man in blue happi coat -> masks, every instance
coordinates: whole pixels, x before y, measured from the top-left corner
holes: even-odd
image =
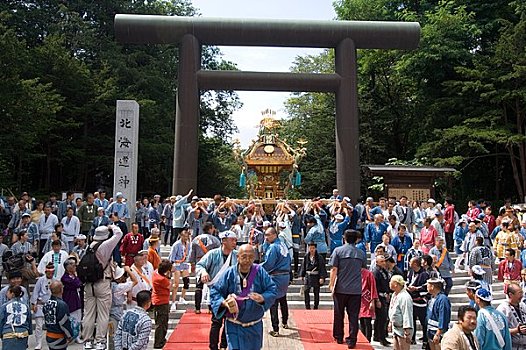
[[[226,315],[226,329],[228,348],[234,350],[260,350],[263,344],[263,326],[262,319],[265,312],[274,303],[277,291],[276,286],[264,268],[254,263],[255,257],[255,251],[251,245],[246,244],[239,247],[238,264],[229,268],[221,277],[217,283],[210,289],[210,300],[215,317],[219,319]]]
[[[343,234],[349,225],[350,219],[349,215],[345,215],[345,218],[342,214],[338,213],[334,217],[331,221],[329,226],[330,248],[331,252],[338,247],[343,245]]]
[[[382,214],[374,214],[374,222],[367,224],[364,231],[364,235],[365,241],[369,244],[369,248],[371,253],[371,257],[372,261],[375,258],[374,253],[376,246],[382,242],[382,238],[383,234],[387,231],[388,225],[384,222],[384,218]]]
[[[220,232],[219,238],[221,239],[221,247],[208,251],[196,265],[196,279],[202,283],[206,283],[210,288],[217,283],[228,268],[237,264],[237,252],[235,249],[237,246],[237,237],[235,233],[231,231]],[[211,350],[217,350],[220,339],[219,335],[223,324],[223,317],[218,318],[215,313],[211,320],[212,323],[210,331],[209,344]],[[220,348],[226,348],[226,337],[223,332],[221,339]]]
[[[404,224],[400,224],[399,229],[396,236],[392,240],[391,244],[395,249],[398,256],[394,257],[398,267],[407,274],[405,267],[405,257],[410,248],[413,246],[413,242],[411,238],[407,233],[407,228]]]
[[[116,195],[116,201],[115,201],[110,204],[109,205],[106,210],[106,213],[109,217],[111,214],[117,213],[119,218],[122,219],[129,219],[129,213],[127,204],[124,200],[123,194],[121,192],[117,192]]]
[[[430,350],[440,350],[440,344],[443,334],[448,330],[451,317],[451,302],[443,291],[444,280],[440,278],[431,278],[427,280],[427,288],[428,292],[431,296],[427,309],[427,337]]]
[[[279,335],[278,305],[281,305],[282,321],[283,328],[288,328],[288,306],[286,296],[290,280],[290,275],[291,259],[288,248],[278,237],[276,229],[270,226],[265,232],[265,238],[269,245],[265,252],[264,261],[261,265],[271,277],[277,288],[276,300],[270,309],[271,319],[273,330],[268,333],[275,337]]]

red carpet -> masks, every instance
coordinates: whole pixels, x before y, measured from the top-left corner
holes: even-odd
[[[302,344],[305,350],[342,350],[347,348],[345,344],[337,344],[332,337],[332,328],[333,310],[289,310],[290,315],[289,318],[294,321],[298,330]],[[172,333],[168,341],[163,350],[204,350],[208,349],[209,332],[211,323],[211,315],[205,311],[201,314],[197,315],[191,311],[187,311],[182,317]],[[356,349],[365,350],[372,350],[373,348],[364,336],[359,331],[358,338],[358,343]],[[347,324],[344,331],[347,332]]]
[[[205,350],[209,349],[209,332],[211,324],[211,315],[205,311],[200,314],[196,314],[192,311],[188,311],[184,314],[175,328],[163,349],[164,350]]]
[[[290,316],[294,321],[298,330],[301,340],[305,350],[341,350],[347,348],[346,344],[337,344],[334,340],[332,336],[333,314],[333,310],[299,310],[293,309],[289,310]],[[372,350],[373,348],[362,333],[358,332],[358,341],[356,349],[365,350]],[[344,329],[346,337],[348,334],[347,321]]]

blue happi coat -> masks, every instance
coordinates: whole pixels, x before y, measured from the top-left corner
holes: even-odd
[[[261,265],[271,276],[272,279],[276,285],[277,289],[277,298],[280,298],[286,295],[290,279],[289,273],[291,264],[291,258],[288,250],[284,243],[279,239],[277,239],[267,247],[265,254],[264,261]]]
[[[484,308],[484,311],[480,310],[478,311],[477,320],[477,327],[474,333],[478,340],[481,349],[495,349],[512,350],[512,341],[509,326],[509,322],[505,315],[490,305]],[[491,325],[487,317],[491,317],[495,323],[505,343],[503,347],[500,346],[495,331]]]
[[[1,334],[16,332],[21,332],[28,331],[29,334],[32,334],[31,310],[26,302],[18,298],[13,298],[1,306],[0,307],[0,330]]]
[[[367,243],[370,243],[370,252],[374,252],[377,245],[381,243],[383,234],[387,231],[388,226],[385,222],[381,222],[377,227],[374,222],[370,222],[365,228],[364,233],[364,238]]]
[[[349,225],[350,220],[349,216],[346,215],[343,221],[339,222],[332,220],[329,226],[330,246],[331,253],[336,248],[343,245],[343,234]]]
[[[223,258],[223,253],[221,247],[210,250],[206,253],[196,265],[196,276],[200,277],[203,272],[207,272],[211,281],[215,278],[225,262]],[[230,266],[233,266],[237,264],[237,250],[231,251],[232,257],[230,261]]]
[[[461,223],[457,223],[454,230],[453,236],[455,243],[455,245],[459,247],[462,246],[464,240],[468,229],[467,225],[464,227],[463,228]]]
[[[305,242],[309,243],[312,242],[316,243],[317,247],[317,251],[321,254],[326,254],[328,250],[325,237],[325,232],[324,227],[322,223],[321,218],[317,213],[314,217],[317,223],[310,228],[305,238]]]
[[[129,218],[129,212],[127,206],[127,204],[123,202],[112,202],[106,209],[106,214],[109,218],[110,215],[114,213],[118,213],[118,217],[121,218]]]
[[[402,271],[406,271],[405,264],[405,257],[407,253],[412,246],[413,243],[411,239],[408,235],[404,235],[404,238],[405,236],[403,243],[402,241],[398,235],[393,238],[391,244],[395,249],[397,253],[397,255],[396,259],[397,265]]]
[[[428,304],[427,312],[428,328],[428,333],[434,335],[439,328],[443,335],[448,329],[451,316],[451,305],[450,301],[446,295],[441,291],[437,296],[432,298]]]
[[[238,266],[236,265],[231,267],[223,274],[219,280],[210,290],[210,300],[213,311],[217,318],[222,318],[227,312],[226,331],[229,350],[230,349],[260,350],[263,344],[263,323],[260,321],[253,325],[248,327],[243,327],[228,320],[228,318],[233,318],[221,304],[230,294],[241,295],[241,289],[240,276],[238,272]],[[261,320],[266,310],[275,302],[277,287],[263,267],[254,264],[251,269],[259,268],[253,283],[250,287],[250,292],[260,293],[264,299],[264,303],[260,304],[250,299],[246,299],[238,302],[239,311],[235,320],[245,324],[254,321]]]

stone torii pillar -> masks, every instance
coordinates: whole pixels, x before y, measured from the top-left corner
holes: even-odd
[[[175,143],[174,156],[173,193],[184,193],[197,186],[197,166],[199,103],[199,90],[287,91],[296,92],[330,92],[336,94],[336,148],[337,186],[341,193],[348,195],[354,200],[358,200],[360,193],[359,122],[357,94],[357,49],[416,49],[420,39],[420,25],[416,22],[322,21],[212,18],[116,14],[115,19],[115,32],[117,40],[122,43],[147,44],[179,44],[178,88],[176,101]],[[201,45],[295,47],[335,48],[335,73],[329,74],[223,71],[200,70]]]

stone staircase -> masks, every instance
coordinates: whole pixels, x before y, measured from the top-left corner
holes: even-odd
[[[468,299],[465,293],[465,283],[471,279],[465,271],[461,273],[456,273],[453,277],[453,287],[449,296],[452,306],[451,322],[454,323],[457,319],[457,311],[460,306],[468,304]],[[193,312],[194,308],[194,302],[196,279],[192,276],[190,279],[190,287],[186,295],[187,304],[185,305],[178,303],[176,310],[170,312],[169,327],[168,337],[170,335],[184,313],[188,310]],[[295,278],[289,288],[287,297],[289,308],[294,309],[304,309],[304,304],[303,295],[299,295],[302,283],[301,278]],[[327,286],[328,280],[325,285],[321,287],[320,300],[320,309],[332,309],[333,305],[332,298]],[[503,292],[503,282],[494,282],[492,287],[494,294],[494,300],[492,304],[496,306],[505,300],[505,296]],[[167,258],[171,247],[162,245],[161,248],[161,258]],[[375,349],[389,349],[380,345],[379,343],[373,342],[372,344]],[[151,332],[149,348],[153,348],[153,331]],[[70,349],[83,349],[80,345],[70,345]],[[417,338],[421,337],[422,333],[418,323]],[[419,344],[411,346],[411,349],[421,349],[420,341]],[[4,276],[2,283],[3,287],[8,284]],[[456,254],[450,253],[454,262],[456,259]],[[182,286],[182,279],[179,285],[179,290],[178,299]],[[303,258],[302,253],[300,259],[300,265]],[[202,308],[206,310],[206,305],[203,304]],[[32,284],[30,288],[31,292],[34,286]]]

